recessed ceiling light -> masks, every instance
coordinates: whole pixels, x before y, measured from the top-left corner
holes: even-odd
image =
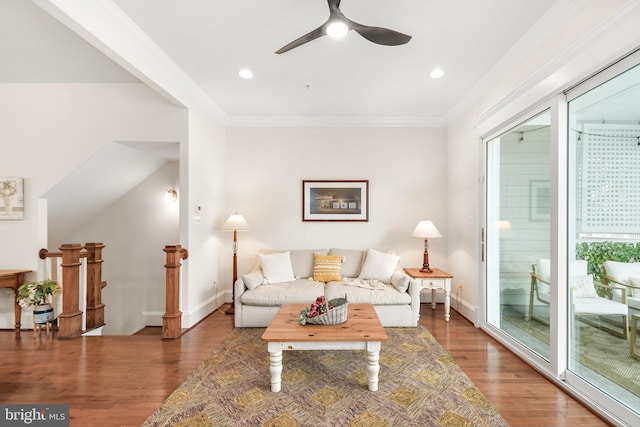
[[[328,25],[326,30],[328,35],[334,38],[339,38],[344,37],[347,33],[349,29],[345,23],[341,21],[335,21]]]
[[[244,78],[245,79],[252,79],[254,76],[251,70],[247,69],[241,69],[238,73],[240,77]]]
[[[442,77],[445,73],[443,69],[439,68],[435,68],[430,72],[429,77],[436,79]]]

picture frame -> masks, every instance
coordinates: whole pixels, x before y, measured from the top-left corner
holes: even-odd
[[[529,218],[531,222],[542,221],[550,221],[550,180],[529,180]]]
[[[302,190],[303,194],[302,201],[302,221],[354,221],[367,222],[369,218],[369,180],[303,180]]]
[[[0,176],[0,220],[24,220],[24,202],[23,179],[20,177],[4,177]]]

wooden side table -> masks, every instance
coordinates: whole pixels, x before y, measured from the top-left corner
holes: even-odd
[[[451,283],[452,275],[434,267],[431,272],[424,272],[420,271],[420,268],[406,268],[403,270],[420,285],[420,290],[430,289],[432,293],[432,309],[436,309],[436,304],[435,300],[437,290],[442,289],[444,292],[444,298],[445,320],[449,322],[450,316],[450,301]]]
[[[21,307],[18,303],[17,297],[18,295],[18,289],[24,281],[25,274],[31,272],[31,270],[0,270],[0,288],[10,288],[14,289],[15,299],[14,306],[15,328],[16,335],[20,333],[21,325]]]

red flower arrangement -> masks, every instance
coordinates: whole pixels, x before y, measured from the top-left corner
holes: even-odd
[[[311,319],[326,313],[330,310],[347,303],[345,298],[338,298],[327,301],[324,295],[323,295],[316,298],[316,301],[309,306],[304,308],[300,313],[300,317],[298,321],[301,325],[304,325]]]

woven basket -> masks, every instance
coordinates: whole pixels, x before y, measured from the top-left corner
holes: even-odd
[[[345,296],[345,298],[336,298],[330,301],[327,301],[327,311],[315,317],[308,318],[305,323],[323,325],[332,325],[344,323],[347,319],[348,307],[348,303]],[[328,309],[329,303],[335,307],[331,309]]]
[[[45,304],[43,305],[38,305],[34,306],[33,315],[33,322],[36,324],[44,324],[48,322],[53,321],[55,317],[54,314],[54,310],[51,304]]]

